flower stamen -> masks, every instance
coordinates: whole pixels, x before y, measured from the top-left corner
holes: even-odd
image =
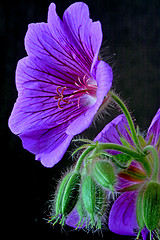
[[[91,78],[87,77],[87,74],[85,74],[82,79],[78,76],[79,77],[75,80],[75,84],[78,88],[78,90],[74,90],[71,94],[65,94],[64,96],[64,91],[68,88],[66,87],[58,86],[56,90],[57,96],[54,96],[54,99],[57,100],[58,100],[58,108],[62,109],[65,108],[61,106],[61,102],[63,102],[67,104],[69,103],[69,100],[75,96],[79,97],[78,98],[78,108],[80,108],[80,98],[81,98],[83,94],[92,95],[90,96],[95,96],[96,90],[97,90],[97,86],[98,85],[89,83],[90,79]],[[63,99],[67,97],[69,98],[67,99]]]
[[[65,107],[61,107],[60,104],[61,101],[65,103],[69,103],[70,102],[66,99],[64,99],[64,93],[63,95],[64,90],[68,87],[63,87],[62,91],[60,93],[59,89],[61,89],[61,86],[58,86],[56,90],[56,91],[58,94],[58,96],[55,96],[54,99],[57,100],[58,100],[58,108],[62,109]]]

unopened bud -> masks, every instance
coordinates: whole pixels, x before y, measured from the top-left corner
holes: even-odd
[[[72,172],[68,174],[67,174],[65,178],[63,180],[60,186],[57,197],[56,202],[55,211],[56,209],[56,215],[57,217],[60,213],[61,214],[65,217],[67,215],[72,211],[76,204],[78,200],[79,193],[79,189],[81,178],[81,176],[79,172]]]
[[[160,220],[160,184],[155,182],[150,182],[152,183],[149,183],[144,193],[143,211],[144,213],[144,220],[147,228],[152,231],[153,230],[157,227]]]
[[[160,184],[156,182],[149,182],[151,183],[147,183],[144,185],[139,193],[137,201],[137,220],[140,227],[144,227],[145,224],[147,228],[147,229],[151,231],[155,229],[158,225],[160,220]]]
[[[105,207],[106,205],[105,203],[104,190],[98,185],[96,183],[90,175],[86,177],[85,178],[82,184],[82,197],[84,206],[86,210],[90,215],[90,220],[91,218],[90,224],[93,226],[91,227],[96,226],[95,222],[97,221],[97,227],[100,228],[101,228],[101,218],[105,211]]]
[[[116,181],[116,177],[114,169],[111,163],[108,162],[104,160],[100,160],[96,161],[93,167],[93,176],[97,183],[101,185],[101,186],[105,188],[110,189],[112,190],[114,185],[115,185]]]

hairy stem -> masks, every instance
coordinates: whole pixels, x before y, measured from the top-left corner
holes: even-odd
[[[79,171],[83,162],[84,159],[88,154],[90,152],[97,146],[94,145],[89,147],[85,150],[84,151],[79,158],[75,167],[75,171]]]
[[[142,156],[140,154],[124,146],[118,144],[110,143],[99,143],[98,145],[98,149],[101,150],[115,150],[126,154],[134,158],[134,159],[138,159]]]
[[[125,115],[129,125],[132,135],[134,143],[137,149],[137,150],[141,150],[141,146],[140,146],[138,138],[134,124],[130,114],[127,108],[121,99],[114,93],[110,91],[109,93],[110,95],[114,100],[120,107]]]
[[[154,146],[150,145],[149,145],[145,147],[143,151],[146,155],[149,151],[152,155],[154,160],[154,166],[153,170],[152,179],[153,181],[158,182],[159,166],[159,158],[158,153]]]

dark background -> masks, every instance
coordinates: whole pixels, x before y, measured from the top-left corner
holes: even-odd
[[[97,233],[93,234],[82,231],[72,231],[66,226],[63,231],[59,226],[51,227],[43,218],[47,218],[48,210],[48,201],[53,193],[57,182],[61,175],[73,161],[69,156],[72,146],[69,151],[59,163],[54,168],[48,169],[42,166],[40,162],[35,161],[33,155],[22,148],[21,141],[18,137],[12,134],[8,128],[8,119],[17,96],[15,84],[15,69],[18,60],[26,56],[24,45],[24,37],[29,23],[36,22],[46,22],[47,18],[48,7],[51,1],[45,0],[23,0],[19,1],[1,1],[0,6],[0,18],[1,64],[1,72],[0,115],[1,121],[0,126],[1,142],[3,142],[1,152],[2,171],[5,175],[2,182],[5,187],[7,194],[5,192],[6,212],[8,232],[12,232],[12,236],[23,238],[28,236],[37,237],[42,236],[46,239],[57,239],[58,237],[62,239],[69,239],[78,237],[83,240],[88,239],[102,239],[102,235]],[[114,68],[114,88],[121,94],[122,98],[126,100],[131,111],[142,131],[148,127],[152,118],[158,109],[160,100],[160,0],[89,0],[85,2],[89,5],[91,18],[94,20],[100,20],[102,25],[103,33],[103,47],[109,47],[106,50],[106,56],[110,58],[110,62]],[[67,0],[56,0],[57,10],[60,17],[66,8],[75,1]],[[122,237],[104,230],[103,238],[118,239],[132,239],[129,237]],[[96,133],[96,129],[91,127],[84,135],[89,137],[92,131],[92,138]],[[100,121],[98,129],[102,129],[104,125],[104,121]],[[109,121],[111,117],[106,114],[106,121]]]

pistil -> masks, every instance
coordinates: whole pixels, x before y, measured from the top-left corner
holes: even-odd
[[[57,96],[54,96],[54,99],[57,100],[58,100],[58,108],[62,109],[65,107],[62,107],[60,103],[63,102],[67,104],[69,104],[71,98],[76,97],[74,96],[78,97],[78,108],[80,108],[80,101],[81,97],[85,94],[85,95],[96,96],[97,85],[89,83],[90,79],[91,78],[86,78],[87,74],[85,74],[82,80],[81,80],[79,76],[75,82],[75,84],[78,88],[78,90],[74,90],[71,94],[64,94],[64,92],[67,88],[66,86],[62,87],[63,86],[58,86],[56,90]],[[60,89],[62,89],[61,91],[60,93]]]

